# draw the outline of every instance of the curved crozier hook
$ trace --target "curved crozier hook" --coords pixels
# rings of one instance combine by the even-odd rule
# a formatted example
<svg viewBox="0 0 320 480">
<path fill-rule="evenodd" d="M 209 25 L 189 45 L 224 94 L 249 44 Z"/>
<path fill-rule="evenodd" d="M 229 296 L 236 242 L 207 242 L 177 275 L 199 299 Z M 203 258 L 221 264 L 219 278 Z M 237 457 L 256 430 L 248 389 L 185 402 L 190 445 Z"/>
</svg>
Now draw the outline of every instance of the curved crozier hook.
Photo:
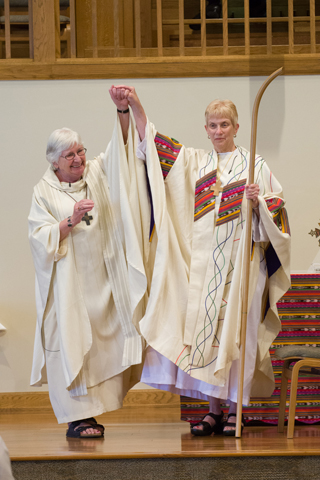
<svg viewBox="0 0 320 480">
<path fill-rule="evenodd" d="M 265 81 L 260 88 L 256 96 L 253 108 L 252 115 L 251 131 L 250 152 L 250 157 L 249 178 L 248 183 L 250 184 L 254 183 L 254 162 L 256 150 L 257 126 L 258 115 L 258 111 L 261 99 L 265 91 L 271 82 L 278 76 L 283 72 L 283 66 L 270 75 Z"/>
</svg>

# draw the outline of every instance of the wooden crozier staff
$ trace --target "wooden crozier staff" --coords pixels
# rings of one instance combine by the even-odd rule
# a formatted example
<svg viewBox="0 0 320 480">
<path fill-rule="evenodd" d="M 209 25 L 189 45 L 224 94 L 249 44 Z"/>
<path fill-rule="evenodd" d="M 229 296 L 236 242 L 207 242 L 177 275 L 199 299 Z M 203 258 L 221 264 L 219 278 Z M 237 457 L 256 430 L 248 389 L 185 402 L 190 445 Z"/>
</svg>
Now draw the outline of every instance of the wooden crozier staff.
<svg viewBox="0 0 320 480">
<path fill-rule="evenodd" d="M 240 368 L 238 384 L 237 406 L 236 429 L 236 437 L 240 439 L 241 435 L 242 408 L 245 358 L 246 333 L 247 325 L 247 316 L 248 304 L 249 282 L 251 250 L 252 226 L 252 200 L 247 201 L 246 230 L 244 253 L 244 283 L 242 289 L 242 302 L 241 325 L 240 350 Z M 268 77 L 261 87 L 256 96 L 253 108 L 252 117 L 251 134 L 250 151 L 249 174 L 247 184 L 254 184 L 254 175 L 255 155 L 256 145 L 257 127 L 258 109 L 263 94 L 268 86 L 276 77 L 282 73 L 283 66 Z"/>
</svg>

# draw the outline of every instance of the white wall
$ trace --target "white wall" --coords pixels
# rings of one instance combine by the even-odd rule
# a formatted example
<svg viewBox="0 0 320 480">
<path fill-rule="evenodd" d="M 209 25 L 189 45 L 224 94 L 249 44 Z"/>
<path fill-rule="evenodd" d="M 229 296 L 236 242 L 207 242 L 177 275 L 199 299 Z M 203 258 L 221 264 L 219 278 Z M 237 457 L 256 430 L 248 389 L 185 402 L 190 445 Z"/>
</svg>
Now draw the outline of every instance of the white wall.
<svg viewBox="0 0 320 480">
<path fill-rule="evenodd" d="M 115 117 L 115 108 L 108 95 L 108 89 L 112 82 L 107 80 L 80 80 L 76 81 L 0 81 L 0 150 L 1 160 L 0 219 L 1 225 L 0 248 L 1 253 L 0 282 L 0 320 L 7 328 L 7 334 L 0 338 L 0 392 L 35 391 L 29 385 L 36 312 L 34 298 L 34 271 L 27 238 L 27 220 L 33 187 L 38 181 L 47 167 L 45 152 L 47 139 L 52 130 L 65 125 L 80 132 L 87 148 L 89 158 L 104 150 L 111 135 Z M 319 185 L 320 171 L 319 162 L 320 158 L 319 147 L 320 127 L 319 123 L 320 87 L 319 76 L 278 77 L 266 91 L 260 106 L 257 152 L 266 158 L 270 167 L 284 188 L 292 231 L 292 270 L 307 270 L 319 250 L 318 241 L 307 233 L 317 226 L 320 219 Z M 161 133 L 167 134 L 190 146 L 211 148 L 204 130 L 204 109 L 213 98 L 231 98 L 238 107 L 240 128 L 237 139 L 239 144 L 249 148 L 251 113 L 255 96 L 264 79 L 260 77 L 241 77 L 237 78 L 163 79 L 118 80 L 113 83 L 129 83 L 136 87 L 148 115 Z"/>
</svg>

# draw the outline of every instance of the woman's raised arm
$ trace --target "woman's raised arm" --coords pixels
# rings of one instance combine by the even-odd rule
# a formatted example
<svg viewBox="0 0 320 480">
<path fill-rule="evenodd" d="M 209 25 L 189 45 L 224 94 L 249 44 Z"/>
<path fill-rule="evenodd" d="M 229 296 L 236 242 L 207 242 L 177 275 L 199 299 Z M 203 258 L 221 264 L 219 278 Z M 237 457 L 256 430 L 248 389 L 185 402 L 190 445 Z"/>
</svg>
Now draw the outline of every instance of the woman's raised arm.
<svg viewBox="0 0 320 480">
<path fill-rule="evenodd" d="M 145 129 L 147 121 L 147 117 L 137 94 L 134 87 L 124 86 L 126 85 L 121 85 L 115 86 L 113 84 L 109 91 L 111 97 L 117 108 L 120 119 L 124 141 L 126 142 L 127 138 L 129 123 L 129 112 L 127 112 L 129 106 L 131 107 L 135 120 L 137 129 L 141 140 L 143 140 L 145 136 Z"/>
</svg>

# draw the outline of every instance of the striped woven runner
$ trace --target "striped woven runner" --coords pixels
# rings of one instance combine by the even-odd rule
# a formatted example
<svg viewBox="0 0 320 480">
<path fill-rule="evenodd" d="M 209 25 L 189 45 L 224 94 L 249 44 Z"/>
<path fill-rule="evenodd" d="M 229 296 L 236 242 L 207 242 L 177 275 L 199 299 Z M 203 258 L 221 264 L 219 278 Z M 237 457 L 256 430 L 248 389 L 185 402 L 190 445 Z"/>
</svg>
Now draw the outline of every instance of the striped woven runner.
<svg viewBox="0 0 320 480">
<path fill-rule="evenodd" d="M 277 421 L 280 392 L 282 362 L 274 358 L 274 351 L 284 345 L 305 345 L 320 346 L 320 274 L 291 274 L 291 286 L 287 293 L 281 298 L 278 304 L 279 315 L 282 323 L 282 330 L 272 345 L 270 351 L 275 378 L 276 386 L 271 398 L 252 398 L 249 406 L 243 408 L 243 412 L 249 425 L 276 425 Z M 299 378 L 296 412 L 296 423 L 307 424 L 320 423 L 320 375 L 310 375 L 302 373 Z M 208 402 L 181 396 L 181 419 L 193 423 L 198 422 L 208 411 Z M 227 411 L 228 407 L 223 405 L 223 409 Z"/>
</svg>

